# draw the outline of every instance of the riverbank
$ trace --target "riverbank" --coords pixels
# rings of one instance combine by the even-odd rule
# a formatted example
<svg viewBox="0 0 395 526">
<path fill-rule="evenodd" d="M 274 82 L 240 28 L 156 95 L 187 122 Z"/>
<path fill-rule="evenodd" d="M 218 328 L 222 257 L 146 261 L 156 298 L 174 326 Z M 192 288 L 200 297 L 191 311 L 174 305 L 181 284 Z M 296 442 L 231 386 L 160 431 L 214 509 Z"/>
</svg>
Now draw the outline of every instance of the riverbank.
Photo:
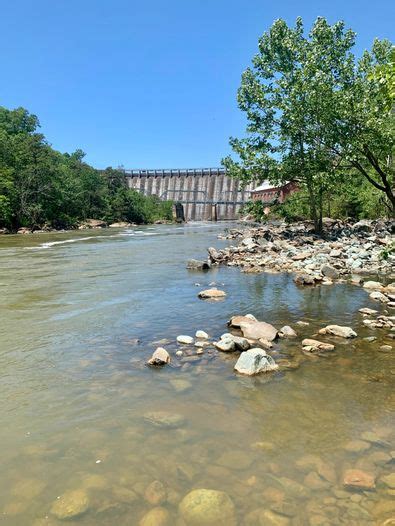
<svg viewBox="0 0 395 526">
<path fill-rule="evenodd" d="M 19 228 L 17 231 L 11 231 L 5 228 L 0 229 L 0 235 L 9 235 L 16 234 L 21 235 L 47 233 L 63 233 L 72 232 L 78 230 L 95 230 L 107 228 L 127 228 L 141 226 L 143 225 L 135 223 L 131 223 L 122 221 L 111 223 L 102 220 L 92 219 L 87 219 L 87 220 L 77 224 L 74 228 L 65 229 L 61 228 L 54 228 L 47 226 L 36 229 L 31 229 L 24 227 Z M 164 220 L 157 220 L 149 224 L 161 225 L 162 224 L 172 224 L 175 222 L 173 221 L 162 219 Z"/>
<path fill-rule="evenodd" d="M 312 224 L 306 221 L 289 225 L 284 223 L 278 224 L 271 223 L 256 227 L 232 229 L 220 239 L 236 240 L 238 245 L 232 245 L 218 251 L 214 248 L 209 248 L 209 260 L 214 264 L 223 264 L 240 267 L 245 272 L 253 273 L 266 272 L 291 272 L 299 274 L 299 283 L 312 285 L 319 283 L 329 284 L 350 276 L 355 283 L 359 280 L 352 275 L 381 275 L 387 278 L 395 277 L 394 269 L 395 263 L 395 225 L 393 221 L 367 220 L 351 223 L 338 220 L 327 219 L 324 223 L 323 237 L 315 235 Z"/>
</svg>

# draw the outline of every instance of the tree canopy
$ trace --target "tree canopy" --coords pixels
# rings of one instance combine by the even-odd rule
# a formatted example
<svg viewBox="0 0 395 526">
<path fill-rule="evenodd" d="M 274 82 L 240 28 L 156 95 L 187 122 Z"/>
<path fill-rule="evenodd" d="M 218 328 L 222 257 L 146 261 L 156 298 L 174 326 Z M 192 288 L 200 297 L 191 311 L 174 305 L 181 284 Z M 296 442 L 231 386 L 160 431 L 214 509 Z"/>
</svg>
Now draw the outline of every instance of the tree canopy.
<svg viewBox="0 0 395 526">
<path fill-rule="evenodd" d="M 356 35 L 341 22 L 331 25 L 323 18 L 318 18 L 306 36 L 302 20 L 298 18 L 294 27 L 289 27 L 284 20 L 277 20 L 259 40 L 258 49 L 251 66 L 243 73 L 238 95 L 239 108 L 246 114 L 248 123 L 245 138 L 231 138 L 230 143 L 237 158 L 227 157 L 223 162 L 233 175 L 246 181 L 267 179 L 276 184 L 294 180 L 307 193 L 311 216 L 315 223 L 317 231 L 321 229 L 323 208 L 325 196 L 350 178 L 362 178 L 384 194 L 386 202 L 393 215 L 395 209 L 393 164 L 392 159 L 394 144 L 393 85 L 387 68 L 393 67 L 393 48 L 389 42 L 376 40 L 371 51 L 366 52 L 358 61 L 353 53 Z"/>
<path fill-rule="evenodd" d="M 22 226 L 36 229 L 46 225 L 57 228 L 69 228 L 88 218 L 102 219 L 108 221 L 122 221 L 145 223 L 164 218 L 171 219 L 171 205 L 160 201 L 154 197 L 146 197 L 127 187 L 125 176 L 122 170 L 110 168 L 100 171 L 84 162 L 84 151 L 78 150 L 71 154 L 63 154 L 53 149 L 39 130 L 39 119 L 22 107 L 12 111 L 0 106 L 0 227 L 16 230 Z"/>
</svg>

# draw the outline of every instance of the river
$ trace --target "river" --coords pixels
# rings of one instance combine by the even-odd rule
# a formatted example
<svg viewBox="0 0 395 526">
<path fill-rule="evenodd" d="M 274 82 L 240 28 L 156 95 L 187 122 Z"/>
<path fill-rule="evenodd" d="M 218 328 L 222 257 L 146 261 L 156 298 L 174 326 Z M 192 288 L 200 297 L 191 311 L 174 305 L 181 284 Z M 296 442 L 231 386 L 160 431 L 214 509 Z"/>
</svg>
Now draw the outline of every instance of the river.
<svg viewBox="0 0 395 526">
<path fill-rule="evenodd" d="M 160 225 L 130 228 L 0 237 L 0 367 L 1 373 L 0 524 L 15 526 L 61 525 L 56 507 L 65 494 L 81 512 L 71 524 L 134 526 L 158 503 L 171 514 L 162 524 L 183 526 L 178 510 L 179 501 L 194 488 L 207 488 L 226 492 L 235 505 L 235 522 L 241 526 L 334 525 L 374 525 L 394 517 L 393 490 L 379 481 L 394 470 L 394 362 L 392 353 L 377 351 L 383 335 L 373 344 L 362 338 L 373 334 L 363 327 L 359 307 L 376 307 L 362 288 L 344 284 L 298 289 L 289 274 L 244 274 L 235 268 L 220 267 L 203 274 L 185 269 L 187 258 L 205 258 L 207 246 L 221 247 L 227 242 L 216 239 L 227 224 L 195 223 L 184 225 Z M 184 346 L 184 357 L 176 357 L 176 336 L 202 329 L 215 339 L 227 331 L 226 322 L 232 315 L 247 313 L 280 327 L 287 323 L 296 329 L 300 337 L 310 337 L 327 322 L 348 325 L 357 330 L 359 338 L 336 343 L 336 351 L 327 357 L 309 358 L 301 353 L 300 339 L 279 341 L 272 354 L 276 360 L 288 360 L 290 367 L 277 374 L 251 378 L 234 375 L 235 355 L 205 350 L 204 355 L 196 355 L 196 348 Z M 371 491 L 345 491 L 342 484 L 343 472 L 350 468 L 360 468 L 376 476 L 376 488 Z M 172 364 L 158 370 L 143 365 L 161 341 L 172 356 Z M 228 293 L 225 301 L 209 302 L 197 299 L 198 292 L 213 282 Z M 153 422 L 150 413 L 160 411 L 176 416 L 173 424 Z M 295 324 L 300 320 L 310 323 L 304 327 Z"/>
</svg>

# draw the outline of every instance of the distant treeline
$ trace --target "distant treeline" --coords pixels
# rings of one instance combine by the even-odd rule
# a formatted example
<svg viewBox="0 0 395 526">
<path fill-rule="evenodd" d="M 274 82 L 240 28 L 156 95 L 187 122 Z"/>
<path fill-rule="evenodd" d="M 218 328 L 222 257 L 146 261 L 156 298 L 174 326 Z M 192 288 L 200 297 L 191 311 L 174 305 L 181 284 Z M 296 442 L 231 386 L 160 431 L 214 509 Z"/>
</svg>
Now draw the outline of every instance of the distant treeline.
<svg viewBox="0 0 395 526">
<path fill-rule="evenodd" d="M 147 197 L 134 190 L 127 187 L 126 179 L 122 170 L 110 168 L 100 171 L 83 161 L 85 154 L 80 149 L 71 154 L 59 152 L 53 149 L 39 130 L 39 119 L 22 107 L 12 111 L 0 106 L 0 227 L 15 231 L 21 227 L 36 229 L 46 226 L 53 228 L 72 228 L 88 218 L 102 219 L 109 222 L 122 221 L 137 223 L 149 223 L 159 219 L 172 219 L 171 202 L 162 202 L 155 196 Z"/>
</svg>

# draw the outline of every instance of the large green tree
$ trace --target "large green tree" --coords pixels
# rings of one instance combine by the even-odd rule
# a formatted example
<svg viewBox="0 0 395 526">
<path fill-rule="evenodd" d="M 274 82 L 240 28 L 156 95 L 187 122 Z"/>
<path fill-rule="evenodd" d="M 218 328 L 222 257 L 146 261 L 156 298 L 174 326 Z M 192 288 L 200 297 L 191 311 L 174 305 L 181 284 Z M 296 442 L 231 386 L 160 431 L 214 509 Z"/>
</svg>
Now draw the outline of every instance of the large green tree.
<svg viewBox="0 0 395 526">
<path fill-rule="evenodd" d="M 358 63 L 352 52 L 356 35 L 341 22 L 331 25 L 323 18 L 318 18 L 306 37 L 302 21 L 299 17 L 294 27 L 289 27 L 284 20 L 276 20 L 273 25 L 259 40 L 259 50 L 253 59 L 252 64 L 243 74 L 237 102 L 248 119 L 246 138 L 231 138 L 230 143 L 238 158 L 227 157 L 224 162 L 230 173 L 246 181 L 270 179 L 275 185 L 294 180 L 307 191 L 311 216 L 317 231 L 321 231 L 324 197 L 343 180 L 358 171 L 373 185 L 384 192 L 393 208 L 393 180 L 391 158 L 393 146 L 393 123 L 391 110 L 376 78 L 372 74 L 379 65 L 389 63 L 391 47 L 389 43 L 376 41 L 372 53 L 366 53 Z"/>
</svg>

